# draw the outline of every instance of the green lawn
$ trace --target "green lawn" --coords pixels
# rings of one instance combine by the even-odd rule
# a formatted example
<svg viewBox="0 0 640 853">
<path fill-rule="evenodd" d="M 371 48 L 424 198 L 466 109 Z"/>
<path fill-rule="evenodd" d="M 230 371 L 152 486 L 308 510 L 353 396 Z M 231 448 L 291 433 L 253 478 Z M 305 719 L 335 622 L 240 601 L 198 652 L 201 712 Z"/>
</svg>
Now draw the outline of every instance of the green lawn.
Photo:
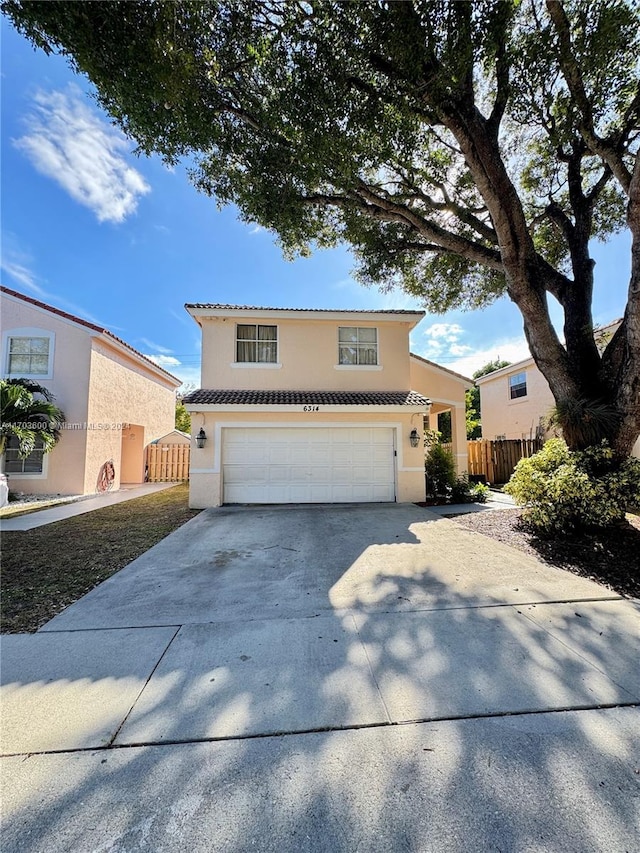
<svg viewBox="0 0 640 853">
<path fill-rule="evenodd" d="M 60 611 L 143 553 L 199 512 L 188 508 L 188 483 L 28 531 L 5 532 L 2 537 L 2 573 L 1 626 L 4 633 L 30 632 L 36 630 Z"/>
</svg>

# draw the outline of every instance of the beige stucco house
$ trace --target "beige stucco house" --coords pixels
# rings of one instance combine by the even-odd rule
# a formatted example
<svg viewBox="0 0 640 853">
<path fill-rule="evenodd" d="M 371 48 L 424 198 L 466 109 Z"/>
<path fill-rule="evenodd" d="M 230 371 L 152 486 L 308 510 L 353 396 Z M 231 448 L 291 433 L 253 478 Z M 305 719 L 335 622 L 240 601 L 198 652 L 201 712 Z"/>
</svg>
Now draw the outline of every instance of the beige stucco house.
<svg viewBox="0 0 640 853">
<path fill-rule="evenodd" d="M 300 503 L 406 501 L 425 499 L 423 427 L 430 413 L 452 408 L 456 457 L 459 469 L 466 470 L 466 437 L 464 423 L 464 392 L 473 382 L 409 353 L 409 334 L 425 313 L 413 311 L 340 311 L 265 308 L 214 304 L 186 304 L 186 309 L 202 329 L 202 388 L 186 396 L 183 401 L 192 418 L 193 442 L 190 475 L 190 500 L 193 507 L 219 506 L 224 503 Z"/>
<path fill-rule="evenodd" d="M 552 393 L 546 380 L 535 364 L 534 359 L 531 357 L 476 379 L 480 394 L 482 432 L 483 438 L 493 440 L 497 438 L 514 439 L 544 437 L 548 436 L 545 426 L 546 419 L 555 403 Z M 600 342 L 606 344 L 619 325 L 621 320 L 617 320 L 598 330 Z M 633 449 L 633 455 L 640 457 L 640 436 Z"/>
<path fill-rule="evenodd" d="M 499 438 L 514 439 L 544 437 L 545 433 L 544 421 L 554 404 L 553 396 L 546 380 L 535 364 L 532 357 L 520 361 L 476 379 L 480 394 L 482 433 L 484 439 L 494 440 Z"/>
<path fill-rule="evenodd" d="M 144 451 L 146 444 L 174 429 L 175 393 L 180 381 L 107 330 L 18 292 L 1 287 L 2 377 L 30 378 L 49 389 L 66 417 L 60 441 L 50 454 L 37 450 L 23 461 L 11 446 L 7 449 L 5 466 L 12 491 L 42 494 L 90 494 L 108 487 L 116 489 L 123 483 L 144 482 Z"/>
</svg>

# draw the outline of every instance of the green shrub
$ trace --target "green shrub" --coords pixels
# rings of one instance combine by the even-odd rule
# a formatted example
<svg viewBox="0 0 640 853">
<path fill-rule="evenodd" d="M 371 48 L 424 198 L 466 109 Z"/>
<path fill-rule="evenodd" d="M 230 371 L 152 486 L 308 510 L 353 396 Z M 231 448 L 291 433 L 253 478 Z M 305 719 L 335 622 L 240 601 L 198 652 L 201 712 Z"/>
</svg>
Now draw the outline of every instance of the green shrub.
<svg viewBox="0 0 640 853">
<path fill-rule="evenodd" d="M 451 503 L 465 503 L 470 502 L 470 487 L 467 473 L 463 473 L 456 478 L 451 490 Z"/>
<path fill-rule="evenodd" d="M 557 438 L 549 440 L 540 452 L 529 458 L 520 460 L 509 482 L 504 489 L 517 503 L 526 507 L 525 519 L 531 526 L 547 533 L 586 528 L 606 527 L 623 519 L 627 508 L 638 501 L 640 493 L 640 460 L 630 458 L 617 465 L 612 451 L 605 442 L 582 451 L 570 452 L 563 440 Z"/>
<path fill-rule="evenodd" d="M 458 476 L 451 490 L 451 499 L 452 503 L 470 503 L 472 502 L 485 503 L 490 490 L 487 486 L 481 483 L 470 483 L 468 474 L 464 473 Z"/>
<path fill-rule="evenodd" d="M 478 482 L 470 484 L 469 489 L 469 494 L 471 502 L 486 503 L 491 490 L 486 484 Z"/>
<path fill-rule="evenodd" d="M 433 443 L 426 456 L 425 463 L 427 496 L 432 497 L 447 496 L 453 488 L 456 482 L 455 462 L 452 455 L 438 443 Z"/>
</svg>

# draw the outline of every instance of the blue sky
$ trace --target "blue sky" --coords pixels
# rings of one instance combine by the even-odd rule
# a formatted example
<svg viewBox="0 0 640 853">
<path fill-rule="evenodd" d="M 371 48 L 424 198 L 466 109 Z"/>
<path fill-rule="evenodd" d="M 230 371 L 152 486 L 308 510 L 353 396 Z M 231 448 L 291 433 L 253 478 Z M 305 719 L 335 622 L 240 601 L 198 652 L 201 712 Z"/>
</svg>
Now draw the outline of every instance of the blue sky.
<svg viewBox="0 0 640 853">
<path fill-rule="evenodd" d="M 116 130 L 91 97 L 89 83 L 73 74 L 64 60 L 37 52 L 2 19 L 2 284 L 103 325 L 188 383 L 199 384 L 200 331 L 182 307 L 188 301 L 314 308 L 372 309 L 423 308 L 401 292 L 386 294 L 358 285 L 351 276 L 353 261 L 347 249 L 316 252 L 310 259 L 285 262 L 270 232 L 240 222 L 233 207 L 218 211 L 214 201 L 195 192 L 182 167 L 170 172 L 158 159 L 133 156 L 133 145 Z M 518 311 L 506 298 L 482 311 L 427 315 L 412 335 L 412 350 L 467 375 L 495 357 L 515 361 L 528 355 Z M 622 234 L 605 245 L 595 245 L 596 275 L 594 318 L 601 325 L 623 314 L 630 271 L 629 238 Z"/>
</svg>

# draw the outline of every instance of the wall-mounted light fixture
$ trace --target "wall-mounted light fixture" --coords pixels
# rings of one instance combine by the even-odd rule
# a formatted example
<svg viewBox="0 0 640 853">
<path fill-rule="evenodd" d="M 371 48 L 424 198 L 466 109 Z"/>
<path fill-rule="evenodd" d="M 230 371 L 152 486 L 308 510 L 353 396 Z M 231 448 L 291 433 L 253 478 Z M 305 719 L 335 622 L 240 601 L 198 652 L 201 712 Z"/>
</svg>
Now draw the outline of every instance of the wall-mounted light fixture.
<svg viewBox="0 0 640 853">
<path fill-rule="evenodd" d="M 409 439 L 411 446 L 414 448 L 418 446 L 420 438 L 417 429 L 413 428 L 410 434 Z"/>
<path fill-rule="evenodd" d="M 206 434 L 203 428 L 201 427 L 199 432 L 196 437 L 195 442 L 196 440 L 196 446 L 201 449 L 203 448 L 206 442 L 207 438 Z"/>
</svg>

